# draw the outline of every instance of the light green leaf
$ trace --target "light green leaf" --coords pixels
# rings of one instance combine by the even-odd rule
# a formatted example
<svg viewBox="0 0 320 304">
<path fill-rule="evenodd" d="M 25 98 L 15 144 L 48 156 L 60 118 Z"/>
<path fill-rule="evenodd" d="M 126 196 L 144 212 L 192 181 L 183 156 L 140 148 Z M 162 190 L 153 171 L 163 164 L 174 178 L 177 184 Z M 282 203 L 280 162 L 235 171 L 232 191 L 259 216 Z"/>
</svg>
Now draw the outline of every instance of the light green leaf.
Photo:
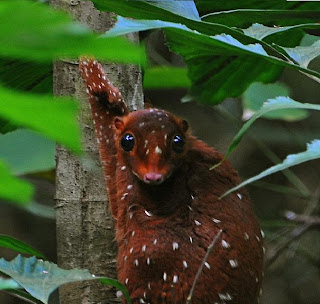
<svg viewBox="0 0 320 304">
<path fill-rule="evenodd" d="M 9 170 L 5 165 L 5 164 L 0 161 L 0 197 L 3 199 L 15 202 L 21 204 L 25 204 L 29 202 L 32 198 L 34 191 L 32 185 L 28 183 L 13 176 Z"/>
<path fill-rule="evenodd" d="M 181 29 L 185 30 L 189 30 L 186 26 L 178 23 L 164 21 L 158 20 L 136 20 L 125 18 L 118 16 L 117 18 L 117 22 L 113 28 L 112 28 L 104 34 L 103 33 L 102 37 L 113 37 L 121 35 L 125 35 L 134 32 L 143 31 L 152 29 L 156 29 L 169 27 Z"/>
<path fill-rule="evenodd" d="M 45 4 L 34 1 L 20 0 L 11 0 L 9 1 L 0 1 L 0 26 L 1 30 L 0 43 L 0 56 L 7 56 L 13 58 L 29 59 L 39 61 L 51 61 L 52 59 L 64 57 L 72 57 L 76 58 L 82 54 L 92 54 L 103 59 L 115 61 L 140 63 L 144 63 L 144 49 L 122 38 L 102 39 L 88 28 L 81 24 L 74 21 L 64 12 L 56 10 Z"/>
<path fill-rule="evenodd" d="M 191 83 L 187 75 L 187 69 L 185 68 L 174 67 L 164 66 L 148 68 L 145 71 L 143 82 L 145 88 L 183 88 L 190 87 Z"/>
<path fill-rule="evenodd" d="M 5 235 L 0 234 L 0 247 L 8 248 L 20 253 L 23 253 L 36 256 L 45 259 L 44 255 L 35 249 L 31 246 L 27 244 L 12 237 Z"/>
<path fill-rule="evenodd" d="M 248 179 L 237 186 L 232 188 L 223 194 L 221 197 L 222 198 L 235 191 L 253 182 L 263 178 L 274 173 L 281 171 L 288 168 L 302 163 L 308 161 L 320 158 L 320 140 L 315 140 L 308 144 L 307 145 L 307 150 L 301 153 L 288 155 L 284 161 L 280 164 L 273 166 L 257 175 L 253 177 Z"/>
<path fill-rule="evenodd" d="M 246 132 L 253 123 L 260 117 L 272 111 L 286 109 L 301 109 L 316 110 L 320 110 L 320 105 L 305 103 L 301 103 L 294 100 L 288 97 L 280 96 L 276 98 L 268 100 L 263 106 L 260 110 L 255 113 L 250 120 L 245 123 L 235 137 L 234 137 L 232 142 L 228 149 L 227 154 L 226 152 L 225 158 L 229 156 L 229 155 L 236 147 L 239 143 Z"/>
<path fill-rule="evenodd" d="M 317 57 L 320 56 L 320 38 L 319 40 L 315 42 L 310 46 L 299 46 L 292 48 L 281 47 L 291 58 L 301 66 L 305 68 L 307 68 L 310 62 Z"/>
<path fill-rule="evenodd" d="M 229 10 L 219 11 L 202 16 L 201 19 L 208 22 L 218 23 L 236 27 L 241 28 L 246 25 L 256 23 L 273 24 L 280 25 L 284 23 L 298 24 L 317 21 L 320 17 L 320 11 L 312 10 L 297 10 L 255 9 L 237 9 L 235 10 Z"/>
<path fill-rule="evenodd" d="M 151 0 L 152 5 L 159 7 L 165 10 L 187 18 L 190 19 L 196 20 L 200 20 L 200 17 L 196 7 L 194 1 L 190 0 L 185 1 L 167 0 L 166 1 L 160 0 Z"/>
<path fill-rule="evenodd" d="M 242 100 L 243 100 L 244 113 L 243 114 L 243 119 L 247 120 L 252 117 L 252 115 L 262 107 L 264 102 L 269 99 L 275 98 L 279 96 L 286 96 L 290 95 L 290 91 L 288 87 L 281 83 L 265 84 L 256 82 L 251 84 L 249 88 L 244 92 Z M 308 116 L 308 112 L 304 110 L 300 109 L 282 109 L 267 113 L 262 117 L 270 119 L 282 119 L 288 121 L 297 121 L 305 118 Z"/>
<path fill-rule="evenodd" d="M 313 29 L 320 28 L 320 25 L 315 23 L 313 24 L 300 24 L 291 26 L 275 27 L 269 27 L 261 24 L 255 23 L 248 28 L 242 30 L 245 34 L 256 39 L 261 40 L 268 36 L 286 31 L 300 28 L 309 29 Z"/>
<path fill-rule="evenodd" d="M 106 284 L 112 285 L 123 292 L 127 299 L 128 303 L 131 303 L 127 290 L 122 284 L 115 280 L 102 277 L 97 277 L 89 273 L 89 271 L 84 269 L 77 269 L 65 270 L 60 268 L 55 264 L 51 262 L 39 260 L 34 257 L 29 258 L 25 258 L 19 255 L 15 259 L 9 262 L 4 259 L 0 259 L 0 271 L 6 274 L 12 278 L 34 297 L 46 304 L 48 301 L 50 294 L 60 286 L 68 283 L 86 280 L 91 280 L 98 279 L 102 281 Z"/>
<path fill-rule="evenodd" d="M 52 139 L 57 141 L 76 152 L 80 152 L 81 143 L 80 142 L 80 132 L 76 117 L 78 108 L 77 103 L 69 98 L 54 98 L 50 96 L 40 95 L 24 94 L 8 90 L 4 88 L 0 87 L 0 117 L 7 119 L 16 124 L 22 126 L 26 126 L 38 131 Z"/>
<path fill-rule="evenodd" d="M 10 167 L 13 174 L 20 175 L 34 172 L 50 170 L 55 167 L 55 142 L 33 131 L 25 129 L 19 129 L 12 132 L 7 133 L 4 135 L 0 135 L 0 158 L 6 162 Z"/>
<path fill-rule="evenodd" d="M 22 287 L 18 284 L 18 283 L 11 279 L 5 279 L 0 277 L 0 290 L 13 289 L 17 289 Z"/>
</svg>

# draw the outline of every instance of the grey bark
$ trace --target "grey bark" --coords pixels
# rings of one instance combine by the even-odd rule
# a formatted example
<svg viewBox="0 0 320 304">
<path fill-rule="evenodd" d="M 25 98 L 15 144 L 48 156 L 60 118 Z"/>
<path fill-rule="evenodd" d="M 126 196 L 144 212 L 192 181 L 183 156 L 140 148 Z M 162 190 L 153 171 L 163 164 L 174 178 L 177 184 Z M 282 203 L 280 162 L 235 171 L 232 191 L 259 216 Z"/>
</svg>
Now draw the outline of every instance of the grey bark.
<svg viewBox="0 0 320 304">
<path fill-rule="evenodd" d="M 72 96 L 79 100 L 81 109 L 79 119 L 83 137 L 83 144 L 84 156 L 80 159 L 62 147 L 57 147 L 56 195 L 57 237 L 58 262 L 59 266 L 66 269 L 77 268 L 88 268 L 92 274 L 116 278 L 116 245 L 114 238 L 113 221 L 109 212 L 104 180 L 102 173 L 93 126 L 84 87 L 75 61 L 64 60 L 54 63 L 54 94 L 58 96 Z M 119 303 L 115 289 L 107 286 L 103 286 L 98 282 L 89 280 L 89 282 L 69 284 L 60 288 L 60 304 L 99 303 Z M 136 67 L 129 65 L 120 65 L 110 64 L 105 66 L 106 73 L 111 80 L 121 91 L 130 109 L 137 109 L 142 107 L 143 99 L 140 70 Z M 114 21 L 113 14 L 100 12 L 95 9 L 91 2 L 83 1 L 59 0 L 51 0 L 51 5 L 57 8 L 63 9 L 71 13 L 74 18 L 88 25 L 96 31 L 103 32 L 110 28 Z M 129 39 L 137 41 L 137 36 L 133 35 Z"/>
</svg>

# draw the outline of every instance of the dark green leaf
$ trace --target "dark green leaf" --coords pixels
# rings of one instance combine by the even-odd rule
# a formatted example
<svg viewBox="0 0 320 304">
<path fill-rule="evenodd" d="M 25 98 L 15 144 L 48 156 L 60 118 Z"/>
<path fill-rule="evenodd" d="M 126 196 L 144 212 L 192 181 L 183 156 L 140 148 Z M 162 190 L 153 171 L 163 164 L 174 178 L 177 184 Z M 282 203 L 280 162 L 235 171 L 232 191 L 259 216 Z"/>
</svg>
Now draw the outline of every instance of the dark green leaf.
<svg viewBox="0 0 320 304">
<path fill-rule="evenodd" d="M 12 58 L 29 59 L 39 61 L 50 61 L 55 58 L 68 57 L 77 57 L 83 54 L 93 54 L 101 58 L 114 61 L 144 63 L 143 49 L 129 42 L 123 38 L 102 39 L 81 24 L 75 22 L 65 13 L 52 9 L 51 7 L 41 3 L 24 0 L 12 0 L 10 1 L 0 1 L 0 26 L 1 30 L 0 43 L 0 56 L 7 56 Z"/>
<path fill-rule="evenodd" d="M 282 10 L 277 10 L 255 9 L 238 9 L 234 10 L 225 11 L 227 10 L 220 11 L 213 13 L 208 14 L 202 17 L 202 20 L 209 22 L 223 24 L 229 26 L 235 27 L 242 28 L 246 27 L 254 23 L 261 23 L 271 25 L 295 24 L 313 22 L 317 22 L 320 18 L 320 11 L 313 10 L 311 11 Z"/>
<path fill-rule="evenodd" d="M 232 188 L 223 194 L 221 197 L 222 198 L 235 191 L 253 182 L 263 178 L 274 173 L 284 170 L 288 168 L 302 163 L 308 161 L 320 158 L 320 140 L 315 140 L 307 145 L 307 150 L 301 153 L 288 155 L 285 160 L 281 163 L 271 167 L 268 169 L 253 177 L 248 179 L 237 186 Z"/>
<path fill-rule="evenodd" d="M 67 98 L 54 98 L 50 96 L 40 95 L 23 94 L 8 90 L 0 87 L 0 116 L 18 125 L 29 127 L 40 132 L 53 139 L 65 145 L 76 152 L 80 152 L 80 132 L 76 117 L 77 113 L 77 103 Z"/>
<path fill-rule="evenodd" d="M 0 160 L 0 197 L 3 199 L 15 202 L 21 204 L 25 204 L 29 202 L 32 198 L 34 190 L 32 186 L 28 183 L 13 176 L 11 174 L 8 168 Z"/>
<path fill-rule="evenodd" d="M 52 94 L 52 84 L 53 80 L 52 73 L 52 62 L 48 62 L 43 63 L 28 61 L 19 60 L 15 60 L 8 58 L 0 58 L 0 78 L 1 82 L 4 86 L 22 91 L 31 91 L 35 93 L 43 93 Z"/>
<path fill-rule="evenodd" d="M 42 135 L 27 129 L 18 129 L 18 130 L 0 136 L 0 158 L 10 165 L 12 172 L 17 175 L 41 171 L 49 170 L 55 167 L 55 142 L 47 138 Z"/>
<path fill-rule="evenodd" d="M 31 246 L 27 244 L 12 237 L 5 235 L 0 234 L 0 247 L 8 248 L 20 253 L 23 253 L 36 256 L 45 259 L 44 255 L 35 249 Z"/>
<path fill-rule="evenodd" d="M 89 271 L 84 269 L 77 269 L 65 270 L 60 268 L 54 263 L 46 261 L 38 260 L 34 257 L 29 258 L 25 258 L 18 255 L 15 259 L 9 262 L 4 259 L 0 259 L 0 271 L 6 274 L 12 278 L 17 282 L 34 297 L 46 304 L 48 301 L 50 294 L 60 286 L 68 283 L 80 281 L 98 279 L 103 281 L 108 284 L 113 285 L 117 288 L 122 291 L 124 295 L 128 295 L 128 294 L 124 286 L 120 283 L 112 279 L 101 277 L 97 277 L 89 273 Z M 132 302 L 127 298 L 128 303 Z"/>
</svg>

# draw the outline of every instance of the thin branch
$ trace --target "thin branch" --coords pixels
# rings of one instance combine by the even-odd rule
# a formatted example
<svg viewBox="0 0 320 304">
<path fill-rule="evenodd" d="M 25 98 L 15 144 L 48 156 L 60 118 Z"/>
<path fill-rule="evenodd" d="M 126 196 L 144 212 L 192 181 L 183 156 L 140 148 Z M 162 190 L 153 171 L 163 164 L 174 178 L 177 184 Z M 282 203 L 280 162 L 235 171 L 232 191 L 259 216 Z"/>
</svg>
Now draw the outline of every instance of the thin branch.
<svg viewBox="0 0 320 304">
<path fill-rule="evenodd" d="M 288 246 L 294 241 L 300 237 L 306 232 L 310 229 L 311 225 L 310 224 L 307 224 L 300 226 L 292 230 L 285 241 L 277 246 L 272 250 L 269 250 L 269 253 L 266 259 L 266 264 L 265 262 L 266 267 L 269 267 Z"/>
<path fill-rule="evenodd" d="M 311 226 L 320 226 L 320 217 L 316 216 L 312 216 L 304 214 L 297 214 L 292 211 L 286 211 L 285 214 L 286 219 L 299 223 L 308 224 Z"/>
<path fill-rule="evenodd" d="M 212 242 L 209 246 L 205 256 L 198 270 L 193 283 L 192 287 L 188 296 L 186 304 L 191 304 L 191 302 L 196 284 L 202 272 L 204 266 L 211 252 L 214 248 L 214 247 L 222 232 L 222 229 L 220 229 L 218 233 L 215 237 Z"/>
</svg>

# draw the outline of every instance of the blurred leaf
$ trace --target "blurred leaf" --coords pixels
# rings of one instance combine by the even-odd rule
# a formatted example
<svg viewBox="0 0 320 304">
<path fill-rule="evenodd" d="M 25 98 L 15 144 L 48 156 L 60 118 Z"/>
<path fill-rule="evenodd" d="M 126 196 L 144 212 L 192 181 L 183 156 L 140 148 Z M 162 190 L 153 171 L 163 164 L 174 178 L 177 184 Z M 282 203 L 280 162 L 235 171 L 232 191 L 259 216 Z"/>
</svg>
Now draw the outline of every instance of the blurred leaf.
<svg viewBox="0 0 320 304">
<path fill-rule="evenodd" d="M 294 100 L 288 97 L 280 96 L 276 98 L 268 100 L 263 106 L 260 110 L 255 113 L 250 120 L 245 123 L 235 137 L 234 137 L 232 142 L 228 149 L 227 154 L 226 152 L 225 158 L 227 158 L 230 154 L 237 146 L 246 132 L 253 123 L 260 117 L 271 111 L 286 109 L 303 109 L 316 110 L 320 110 L 320 105 L 311 104 L 307 103 L 301 103 Z"/>
<path fill-rule="evenodd" d="M 7 293 L 8 294 L 16 297 L 20 299 L 20 300 L 24 300 L 25 302 L 35 304 L 39 304 L 44 303 L 40 301 L 33 297 L 29 294 L 26 292 L 22 290 L 15 289 L 11 289 L 6 291 Z M 19 284 L 20 288 L 22 287 Z"/>
<path fill-rule="evenodd" d="M 279 25 L 291 23 L 292 24 L 296 24 L 312 22 L 317 22 L 320 18 L 320 11 L 311 10 L 307 11 L 287 10 L 277 10 L 273 9 L 269 10 L 265 9 L 254 9 L 253 10 L 251 6 L 250 9 L 245 9 L 227 10 L 219 11 L 214 13 L 210 13 L 200 18 L 204 21 L 223 24 L 229 26 L 241 28 L 250 25 L 254 23 L 262 23 L 272 25 Z"/>
<path fill-rule="evenodd" d="M 80 132 L 76 117 L 77 113 L 77 103 L 68 98 L 54 98 L 50 96 L 40 95 L 24 94 L 8 90 L 4 88 L 0 87 L 0 116 L 18 125 L 29 127 L 40 132 L 53 139 L 65 145 L 76 152 L 80 152 L 81 143 L 80 142 Z"/>
<path fill-rule="evenodd" d="M 52 292 L 60 286 L 64 284 L 78 281 L 98 279 L 104 282 L 103 283 L 115 286 L 117 289 L 122 291 L 127 298 L 128 303 L 131 303 L 128 293 L 124 286 L 116 280 L 100 277 L 96 277 L 88 272 L 90 271 L 83 269 L 77 269 L 65 270 L 60 268 L 54 263 L 46 261 L 38 260 L 34 257 L 29 258 L 25 258 L 18 255 L 15 259 L 9 262 L 4 259 L 0 259 L 0 271 L 11 277 L 16 281 L 35 298 L 38 299 L 44 303 L 48 303 L 49 297 Z"/>
<path fill-rule="evenodd" d="M 18 284 L 18 283 L 11 279 L 5 279 L 0 277 L 0 290 L 13 289 L 17 289 L 22 287 Z"/>
<path fill-rule="evenodd" d="M 0 158 L 10 165 L 12 173 L 19 175 L 51 169 L 55 167 L 55 142 L 47 138 L 42 135 L 27 129 L 18 129 L 18 130 L 0 136 Z"/>
<path fill-rule="evenodd" d="M 8 168 L 0 160 L 0 197 L 3 199 L 12 201 L 21 204 L 25 204 L 29 202 L 32 198 L 34 190 L 32 186 L 28 183 L 13 176 L 11 174 Z"/>
<path fill-rule="evenodd" d="M 191 83 L 187 75 L 187 69 L 185 68 L 174 67 L 164 66 L 148 68 L 145 71 L 143 83 L 145 88 L 162 88 L 166 89 L 171 88 L 185 88 L 190 87 Z"/>
<path fill-rule="evenodd" d="M 52 84 L 53 80 L 52 71 L 52 62 L 39 63 L 39 62 L 26 61 L 15 59 L 15 60 L 8 58 L 0 58 L 0 77 L 1 83 L 5 86 L 13 89 L 17 89 L 21 91 L 31 91 L 35 93 L 52 93 Z"/>
<path fill-rule="evenodd" d="M 317 57 L 320 56 L 320 39 L 319 39 L 310 46 L 299 46 L 292 48 L 288 48 L 282 47 L 291 58 L 301 66 L 305 68 L 307 68 L 310 62 Z"/>
<path fill-rule="evenodd" d="M 257 23 L 255 23 L 248 28 L 242 30 L 245 34 L 256 39 L 261 40 L 268 36 L 286 31 L 287 31 L 299 28 L 306 29 L 319 29 L 320 25 L 315 23 L 311 24 L 300 24 L 291 26 L 277 27 L 268 27 L 264 25 Z M 320 11 L 319 13 L 319 18 L 320 16 Z"/>
<path fill-rule="evenodd" d="M 129 62 L 140 63 L 144 61 L 144 53 L 142 48 L 130 42 L 123 38 L 101 39 L 97 34 L 93 34 L 88 28 L 81 24 L 73 21 L 66 13 L 52 9 L 50 6 L 37 2 L 22 0 L 12 0 L 10 1 L 0 1 L 0 27 L 1 31 L 0 42 L 0 56 L 7 56 L 12 58 L 29 59 L 39 61 L 51 61 L 52 59 L 64 57 L 77 57 L 82 54 L 93 54 L 98 57 L 108 60 L 129 63 Z"/>
<path fill-rule="evenodd" d="M 315 140 L 308 144 L 307 145 L 307 150 L 301 153 L 288 155 L 285 160 L 281 163 L 271 167 L 268 169 L 253 177 L 248 179 L 224 193 L 221 197 L 222 198 L 244 186 L 272 174 L 288 168 L 299 164 L 308 161 L 320 158 L 320 140 Z"/>
<path fill-rule="evenodd" d="M 43 205 L 36 202 L 31 202 L 31 203 L 25 206 L 23 206 L 23 209 L 29 212 L 34 215 L 42 217 L 53 220 L 56 218 L 56 214 L 54 208 L 55 207 Z"/>
<path fill-rule="evenodd" d="M 41 253 L 29 245 L 10 236 L 0 234 L 0 247 L 11 249 L 17 252 L 32 255 L 45 259 L 45 256 Z"/>
<path fill-rule="evenodd" d="M 279 83 L 267 84 L 259 83 L 255 83 L 251 84 L 249 88 L 244 92 L 243 97 L 243 106 L 244 108 L 243 119 L 247 120 L 252 117 L 253 114 L 261 108 L 266 100 L 278 97 L 279 96 L 286 96 L 290 95 L 289 88 L 283 84 Z M 289 121 L 296 121 L 304 119 L 308 116 L 308 112 L 304 110 L 300 109 L 283 109 L 274 111 L 267 113 L 263 116 L 264 118 L 275 119 L 281 119 Z"/>
</svg>

